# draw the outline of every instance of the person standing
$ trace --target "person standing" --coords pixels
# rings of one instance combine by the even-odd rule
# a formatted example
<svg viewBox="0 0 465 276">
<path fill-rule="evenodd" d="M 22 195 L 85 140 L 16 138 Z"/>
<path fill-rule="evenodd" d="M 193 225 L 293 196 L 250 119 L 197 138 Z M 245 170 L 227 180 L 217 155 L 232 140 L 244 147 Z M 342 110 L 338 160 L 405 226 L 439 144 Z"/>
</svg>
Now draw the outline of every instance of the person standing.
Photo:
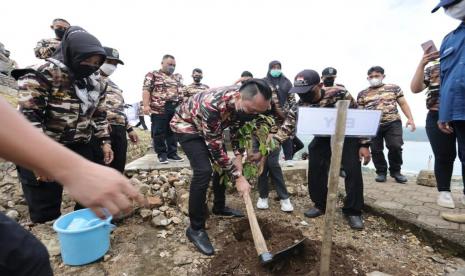
<svg viewBox="0 0 465 276">
<path fill-rule="evenodd" d="M 133 144 L 138 142 L 138 138 L 137 134 L 129 123 L 126 115 L 124 111 L 124 101 L 123 92 L 109 77 L 117 68 L 118 64 L 124 65 L 123 61 L 119 58 L 119 53 L 116 49 L 108 47 L 104 47 L 106 54 L 106 58 L 105 63 L 101 66 L 99 71 L 102 79 L 107 85 L 105 101 L 105 107 L 107 119 L 110 126 L 110 136 L 112 148 L 115 156 L 109 166 L 117 170 L 121 173 L 124 173 L 127 151 L 127 141 L 126 132 Z M 100 146 L 97 142 L 97 153 Z"/>
<path fill-rule="evenodd" d="M 157 71 L 153 71 L 146 74 L 143 85 L 143 92 L 144 114 L 151 116 L 152 126 L 152 137 L 155 151 L 158 155 L 158 159 L 161 164 L 166 164 L 170 161 L 177 162 L 185 161 L 177 153 L 177 142 L 175 136 L 170 127 L 170 122 L 175 113 L 175 109 L 183 99 L 184 87 L 182 83 L 182 77 L 179 73 L 174 73 L 176 65 L 176 60 L 171 54 L 163 56 L 161 64 L 162 68 Z"/>
<path fill-rule="evenodd" d="M 282 73 L 282 65 L 280 61 L 274 60 L 269 63 L 268 71 L 265 80 L 272 84 L 277 94 L 277 97 L 279 101 L 279 105 L 282 107 L 285 112 L 289 107 L 295 100 L 294 94 L 287 93 L 292 88 L 292 84 L 288 78 Z M 287 139 L 282 145 L 285 160 L 284 164 L 286 167 L 290 167 L 294 166 L 293 159 L 294 152 L 292 139 Z"/>
<path fill-rule="evenodd" d="M 34 49 L 35 56 L 40 59 L 50 58 L 59 47 L 65 32 L 70 26 L 69 22 L 64 19 L 57 18 L 52 21 L 52 25 L 49 27 L 55 32 L 55 37 L 48 39 L 43 39 L 39 41 Z"/>
<path fill-rule="evenodd" d="M 381 182 L 386 182 L 388 166 L 383 151 L 385 142 L 388 149 L 389 170 L 390 174 L 397 182 L 402 184 L 407 182 L 407 178 L 401 174 L 402 156 L 403 134 L 401 118 L 397 106 L 398 104 L 407 118 L 406 127 L 411 126 L 411 132 L 415 131 L 416 127 L 408 104 L 400 87 L 394 84 L 384 84 L 383 81 L 385 77 L 384 70 L 381 66 L 374 66 L 369 69 L 367 73 L 370 86 L 358 94 L 357 101 L 358 106 L 363 109 L 374 110 L 382 110 L 381 120 L 377 134 L 371 141 L 371 151 L 377 175 L 374 181 Z"/>
<path fill-rule="evenodd" d="M 109 164 L 113 159 L 113 154 L 104 104 L 106 84 L 101 81 L 99 74 L 94 74 L 105 61 L 106 53 L 98 40 L 83 29 L 76 26 L 68 29 L 63 37 L 60 50 L 44 64 L 37 67 L 13 71 L 12 75 L 18 80 L 20 112 L 35 126 L 48 136 L 73 151 L 91 161 L 96 161 L 90 141 L 92 135 L 96 136 L 99 140 L 103 154 L 105 164 Z M 31 220 L 36 223 L 41 223 L 58 218 L 61 214 L 62 186 L 54 180 L 25 168 L 18 166 L 18 172 L 24 195 L 28 204 Z M 83 208 L 80 204 L 76 203 L 75 209 Z"/>
<path fill-rule="evenodd" d="M 186 87 L 184 91 L 184 101 L 185 101 L 190 97 L 200 92 L 202 92 L 209 89 L 209 86 L 202 83 L 200 82 L 203 78 L 203 73 L 201 69 L 197 68 L 195 68 L 192 73 L 193 83 L 187 86 Z"/>
<path fill-rule="evenodd" d="M 137 116 L 138 114 L 139 122 L 134 126 L 137 127 L 142 126 L 144 130 L 148 130 L 147 126 L 146 126 L 144 114 L 143 107 L 143 101 L 140 101 L 139 104 L 137 111 Z"/>
<path fill-rule="evenodd" d="M 299 101 L 291 107 L 286 119 L 278 131 L 273 137 L 280 142 L 295 134 L 296 130 L 296 122 L 298 107 L 311 107 L 334 108 L 338 100 L 350 100 L 350 108 L 357 108 L 355 101 L 348 91 L 344 88 L 340 86 L 324 87 L 320 80 L 319 74 L 313 70 L 304 70 L 296 75 L 294 82 L 294 86 L 289 92 L 299 94 Z M 363 192 L 363 181 L 361 167 L 361 161 L 363 160 L 365 166 L 370 160 L 369 143 L 369 139 L 361 138 L 345 137 L 342 155 L 342 163 L 346 171 L 345 186 L 346 196 L 342 210 L 351 228 L 357 230 L 363 229 L 362 208 L 364 203 Z M 309 195 L 315 206 L 304 212 L 305 216 L 311 218 L 319 217 L 325 213 L 328 189 L 327 187 L 331 157 L 331 137 L 315 136 L 308 148 L 308 183 Z"/>
</svg>

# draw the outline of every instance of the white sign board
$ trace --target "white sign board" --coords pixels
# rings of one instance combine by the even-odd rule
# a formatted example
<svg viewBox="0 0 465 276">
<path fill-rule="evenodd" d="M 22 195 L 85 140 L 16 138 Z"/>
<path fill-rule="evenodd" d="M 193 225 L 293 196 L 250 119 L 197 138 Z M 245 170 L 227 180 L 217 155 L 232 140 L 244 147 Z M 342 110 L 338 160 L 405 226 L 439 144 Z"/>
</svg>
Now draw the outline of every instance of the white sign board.
<svg viewBox="0 0 465 276">
<path fill-rule="evenodd" d="M 337 113 L 337 108 L 323 108 L 299 107 L 297 122 L 297 134 L 302 136 L 307 135 L 334 135 Z M 346 136 L 375 136 L 378 128 L 381 116 L 381 110 L 375 110 L 348 109 L 346 125 Z"/>
</svg>

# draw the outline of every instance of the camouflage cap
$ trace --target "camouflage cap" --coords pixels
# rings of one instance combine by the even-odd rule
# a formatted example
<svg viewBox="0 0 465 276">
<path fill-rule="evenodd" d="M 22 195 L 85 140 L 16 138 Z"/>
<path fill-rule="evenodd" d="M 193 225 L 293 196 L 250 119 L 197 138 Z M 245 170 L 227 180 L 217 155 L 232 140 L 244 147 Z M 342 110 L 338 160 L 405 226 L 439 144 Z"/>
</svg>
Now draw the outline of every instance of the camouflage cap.
<svg viewBox="0 0 465 276">
<path fill-rule="evenodd" d="M 337 70 L 335 68 L 331 67 L 329 67 L 325 68 L 322 72 L 322 76 L 336 76 L 337 74 Z"/>
</svg>

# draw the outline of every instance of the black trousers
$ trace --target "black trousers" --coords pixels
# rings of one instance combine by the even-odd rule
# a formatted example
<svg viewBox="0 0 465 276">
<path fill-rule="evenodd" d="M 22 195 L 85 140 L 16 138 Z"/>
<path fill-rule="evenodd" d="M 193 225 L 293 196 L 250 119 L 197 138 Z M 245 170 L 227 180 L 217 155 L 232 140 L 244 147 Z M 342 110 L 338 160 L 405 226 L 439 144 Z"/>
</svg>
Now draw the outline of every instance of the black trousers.
<svg viewBox="0 0 465 276">
<path fill-rule="evenodd" d="M 457 155 L 456 148 L 456 142 L 457 140 L 456 133 L 448 134 L 443 133 L 438 127 L 437 123 L 438 119 L 438 111 L 429 111 L 426 120 L 426 132 L 432 148 L 435 157 L 434 166 L 434 170 L 437 183 L 437 187 L 438 191 L 450 191 L 450 186 L 454 162 Z M 465 180 L 465 167 L 462 163 L 462 176 Z"/>
<path fill-rule="evenodd" d="M 152 114 L 151 117 L 152 127 L 151 127 L 154 149 L 158 156 L 159 157 L 171 157 L 177 154 L 177 144 L 175 135 L 172 131 L 170 127 L 170 122 L 174 115 L 175 109 L 175 105 L 168 103 L 165 106 L 165 114 Z"/>
<path fill-rule="evenodd" d="M 124 173 L 125 166 L 126 162 L 127 152 L 128 143 L 126 133 L 126 127 L 119 125 L 111 125 L 110 140 L 111 138 L 111 147 L 113 151 L 114 155 L 114 159 L 108 166 L 113 168 L 119 171 L 119 172 Z M 96 163 L 107 166 L 104 162 L 104 158 L 101 146 L 102 145 L 99 139 L 93 136 L 91 141 L 92 149 L 93 147 L 94 160 Z"/>
<path fill-rule="evenodd" d="M 285 158 L 285 160 L 292 160 L 294 155 L 292 139 L 288 138 L 290 139 L 285 140 L 282 144 L 283 153 Z"/>
<path fill-rule="evenodd" d="M 371 149 L 372 159 L 376 169 L 376 174 L 387 174 L 388 166 L 383 152 L 384 148 L 384 141 L 388 149 L 388 153 L 389 169 L 390 173 L 393 174 L 401 171 L 402 159 L 402 147 L 403 143 L 402 130 L 402 125 L 401 121 L 394 121 L 380 126 L 378 130 L 377 134 L 371 141 Z"/>
<path fill-rule="evenodd" d="M 460 160 L 462 164 L 462 175 L 464 174 L 465 156 L 465 121 L 452 121 L 452 125 L 455 133 L 456 135 L 458 146 L 458 155 Z"/>
<path fill-rule="evenodd" d="M 142 125 L 143 129 L 146 130 L 148 129 L 146 125 L 144 116 L 139 116 L 139 122 L 134 126 L 136 127 L 140 127 L 138 126 Z"/>
<path fill-rule="evenodd" d="M 189 214 L 191 227 L 196 230 L 204 229 L 207 216 L 206 196 L 209 183 L 212 177 L 213 171 L 210 158 L 211 156 L 204 139 L 196 134 L 177 134 L 180 143 L 187 157 L 188 157 L 193 174 L 190 186 L 189 203 Z M 214 205 L 212 209 L 223 209 L 225 206 L 225 193 L 226 187 L 220 183 L 220 178 L 218 174 L 214 172 L 213 179 Z"/>
<path fill-rule="evenodd" d="M 327 187 L 331 155 L 330 137 L 315 137 L 309 145 L 308 150 L 309 155 L 308 170 L 308 185 L 310 197 L 314 203 L 316 208 L 322 210 L 326 210 L 326 202 L 328 189 Z M 347 215 L 361 215 L 361 211 L 364 204 L 363 191 L 363 181 L 361 169 L 361 163 L 359 159 L 359 138 L 345 138 L 342 156 L 342 163 L 346 172 L 345 183 L 346 197 L 344 201 L 343 213 Z"/>
<path fill-rule="evenodd" d="M 31 220 L 35 223 L 42 223 L 56 219 L 61 215 L 61 207 L 63 186 L 56 182 L 48 182 L 38 181 L 33 172 L 22 167 L 18 166 L 17 168 L 24 195 L 27 202 Z M 79 144 L 74 144 L 66 145 L 66 147 L 87 159 L 91 161 L 95 161 L 92 147 L 90 143 L 86 144 L 81 143 Z M 76 201 L 75 210 L 84 208 Z"/>
<path fill-rule="evenodd" d="M 275 185 L 276 191 L 280 199 L 283 200 L 289 198 L 289 195 L 286 187 L 284 178 L 283 173 L 281 167 L 279 163 L 280 149 L 278 148 L 269 154 L 266 159 L 263 172 L 258 179 L 258 184 L 259 194 L 261 198 L 268 198 L 269 192 L 268 182 L 268 178 L 271 177 L 272 181 Z"/>
<path fill-rule="evenodd" d="M 4 275 L 27 276 L 31 275 L 44 276 L 48 276 L 53 275 L 52 269 L 50 265 L 49 256 L 48 252 L 44 245 L 36 238 L 17 223 L 7 217 L 2 213 L 0 213 L 0 275 Z"/>
</svg>

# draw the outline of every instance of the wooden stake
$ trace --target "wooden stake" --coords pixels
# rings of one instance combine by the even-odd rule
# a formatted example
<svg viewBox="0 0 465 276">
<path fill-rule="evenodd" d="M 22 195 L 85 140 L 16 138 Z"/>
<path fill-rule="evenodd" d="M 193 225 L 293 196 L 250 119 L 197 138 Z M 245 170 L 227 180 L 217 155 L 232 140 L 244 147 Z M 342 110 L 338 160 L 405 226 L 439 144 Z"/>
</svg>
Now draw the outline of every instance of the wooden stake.
<svg viewBox="0 0 465 276">
<path fill-rule="evenodd" d="M 331 138 L 331 159 L 328 183 L 328 190 L 325 215 L 325 223 L 322 244 L 320 262 L 320 276 L 330 276 L 330 261 L 332 242 L 332 237 L 334 218 L 337 200 L 337 191 L 339 179 L 341 161 L 345 135 L 347 112 L 350 102 L 347 100 L 341 100 L 336 103 L 337 110 L 337 114 L 335 134 Z"/>
</svg>

